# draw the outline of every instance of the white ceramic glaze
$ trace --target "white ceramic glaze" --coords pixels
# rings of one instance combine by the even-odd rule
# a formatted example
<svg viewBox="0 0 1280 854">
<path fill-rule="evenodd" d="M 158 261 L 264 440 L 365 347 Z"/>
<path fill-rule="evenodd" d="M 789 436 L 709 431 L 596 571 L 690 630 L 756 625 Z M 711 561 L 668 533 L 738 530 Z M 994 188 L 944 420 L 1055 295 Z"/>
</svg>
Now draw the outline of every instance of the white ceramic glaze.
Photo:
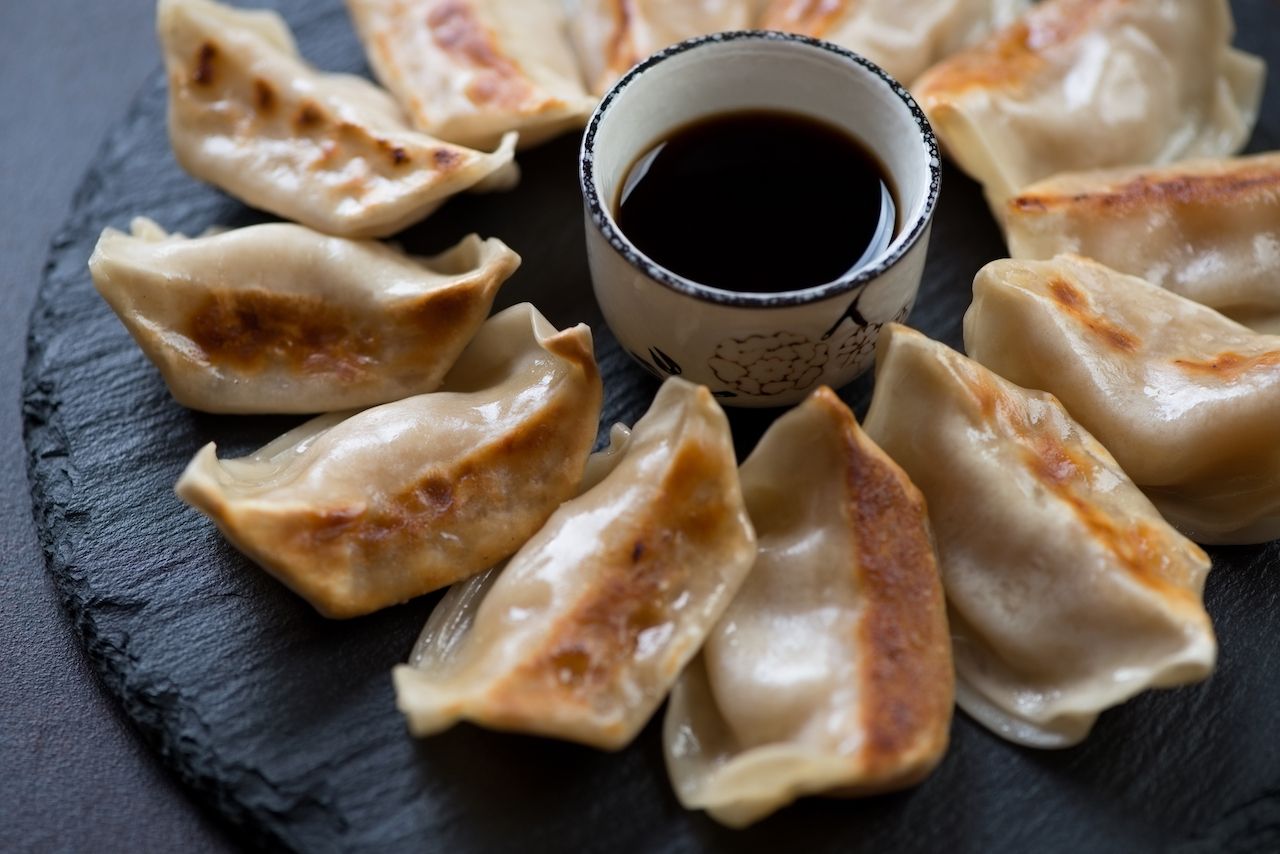
<svg viewBox="0 0 1280 854">
<path fill-rule="evenodd" d="M 906 90 L 874 64 L 840 47 L 801 36 L 755 31 L 723 33 L 692 39 L 654 55 L 627 74 L 605 97 L 590 122 L 581 153 L 580 173 L 586 208 L 588 253 L 595 293 L 610 328 L 632 356 L 660 377 L 675 374 L 708 386 L 727 405 L 755 407 L 793 405 L 819 384 L 842 387 L 871 366 L 879 330 L 887 322 L 904 320 L 914 303 L 922 275 L 940 180 L 940 158 L 928 121 Z M 884 253 L 865 267 L 825 286 L 773 294 L 738 293 L 702 286 L 655 265 L 619 231 L 612 213 L 619 185 L 635 160 L 656 142 L 692 120 L 722 112 L 760 108 L 785 110 L 817 117 L 848 130 L 874 151 L 890 172 L 902 216 L 899 234 Z"/>
</svg>

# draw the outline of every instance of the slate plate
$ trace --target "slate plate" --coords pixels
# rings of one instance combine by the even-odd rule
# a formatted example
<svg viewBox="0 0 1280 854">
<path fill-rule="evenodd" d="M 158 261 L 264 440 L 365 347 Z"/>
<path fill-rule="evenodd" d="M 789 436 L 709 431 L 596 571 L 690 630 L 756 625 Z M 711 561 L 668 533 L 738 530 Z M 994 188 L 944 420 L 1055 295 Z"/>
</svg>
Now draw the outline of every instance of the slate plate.
<svg viewBox="0 0 1280 854">
<path fill-rule="evenodd" d="M 913 792 L 861 801 L 806 801 L 745 832 L 732 832 L 677 806 L 665 777 L 656 720 L 632 747 L 616 755 L 469 728 L 415 743 L 394 707 L 389 670 L 404 659 L 437 596 L 349 623 L 327 622 L 223 543 L 211 524 L 176 501 L 171 486 L 195 450 L 212 439 L 232 456 L 251 451 L 297 421 L 193 414 L 172 402 L 157 375 L 92 288 L 85 264 L 100 230 L 140 214 L 187 233 L 260 221 L 263 217 L 183 175 L 167 149 L 163 76 L 157 72 L 101 151 L 55 244 L 32 325 L 25 389 L 26 436 L 37 518 L 49 567 L 86 647 L 110 689 L 166 763 L 254 844 L 302 850 L 598 851 L 881 850 L 1023 851 L 1280 850 L 1280 751 L 1275 712 L 1280 706 L 1280 545 L 1216 550 L 1206 598 L 1222 643 L 1219 670 L 1204 686 L 1148 694 L 1103 717 L 1085 746 L 1050 754 L 1015 748 L 957 714 L 951 750 L 935 776 Z M 526 180 L 515 194 L 461 199 L 402 239 L 422 253 L 442 248 L 471 230 L 502 237 L 525 257 L 525 267 L 505 288 L 498 305 L 533 299 L 556 325 L 591 322 L 607 390 L 603 424 L 634 421 L 648 404 L 656 384 L 619 352 L 590 296 L 575 175 L 576 139 L 565 139 L 521 157 Z M 973 273 L 1004 250 L 975 186 L 952 169 L 946 175 L 925 285 L 912 324 L 956 346 Z M 308 57 L 325 69 L 365 71 L 362 57 L 338 0 L 279 2 Z M 1267 0 L 1237 0 L 1241 45 L 1280 64 L 1280 7 Z M 1280 147 L 1280 82 L 1274 72 L 1253 151 Z M 748 451 L 771 414 L 738 412 L 733 417 L 740 452 Z M 862 413 L 871 388 L 866 378 L 843 392 Z"/>
</svg>

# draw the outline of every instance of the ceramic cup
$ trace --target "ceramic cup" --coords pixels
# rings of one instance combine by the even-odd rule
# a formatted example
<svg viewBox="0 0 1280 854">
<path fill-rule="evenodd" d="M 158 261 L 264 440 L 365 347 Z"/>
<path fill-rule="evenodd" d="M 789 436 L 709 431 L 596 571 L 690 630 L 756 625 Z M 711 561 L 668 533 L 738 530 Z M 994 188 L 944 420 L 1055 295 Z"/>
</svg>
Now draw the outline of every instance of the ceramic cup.
<svg viewBox="0 0 1280 854">
<path fill-rule="evenodd" d="M 721 33 L 689 40 L 655 54 L 621 79 L 601 102 L 588 125 L 580 157 L 580 178 L 586 209 L 588 254 L 594 290 L 605 318 L 621 345 L 641 364 L 660 377 L 676 375 L 707 386 L 727 405 L 760 407 L 796 404 L 820 383 L 840 388 L 871 367 L 878 332 L 885 323 L 905 320 L 914 303 L 923 271 L 941 172 L 937 143 L 926 117 L 904 87 L 871 62 L 835 45 L 796 35 L 751 31 Z M 639 156 L 684 125 L 707 116 L 748 109 L 773 109 L 809 115 L 845 129 L 871 149 L 889 172 L 900 212 L 899 232 L 884 253 L 832 283 L 781 293 L 741 293 L 704 286 L 659 266 L 638 250 L 618 227 L 613 212 L 620 185 Z"/>
</svg>

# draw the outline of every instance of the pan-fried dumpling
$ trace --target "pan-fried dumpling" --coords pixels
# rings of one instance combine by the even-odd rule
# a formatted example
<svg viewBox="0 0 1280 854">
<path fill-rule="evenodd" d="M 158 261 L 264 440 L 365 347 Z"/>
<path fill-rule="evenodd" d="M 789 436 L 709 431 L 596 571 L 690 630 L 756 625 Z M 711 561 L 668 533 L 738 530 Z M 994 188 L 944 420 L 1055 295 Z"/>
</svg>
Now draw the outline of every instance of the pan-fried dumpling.
<svg viewBox="0 0 1280 854">
<path fill-rule="evenodd" d="M 1180 685 L 1207 678 L 1215 663 L 1217 642 L 1202 603 L 1203 584 L 1211 563 L 1203 551 L 1168 525 L 1101 444 L 1075 423 L 1052 395 L 1021 389 L 945 346 L 897 324 L 883 331 L 877 349 L 876 391 L 863 428 L 904 469 L 925 496 L 938 549 L 952 635 L 958 705 L 992 731 L 1011 741 L 1042 748 L 1066 747 L 1085 739 L 1099 713 L 1149 688 Z"/>
<path fill-rule="evenodd" d="M 727 418 L 707 390 L 678 379 L 667 380 L 608 473 L 595 487 L 563 505 L 484 590 L 474 584 L 439 605 L 412 665 L 394 671 L 398 705 L 416 735 L 437 733 L 464 719 L 493 728 L 556 737 L 611 750 L 627 745 L 647 722 L 738 589 L 756 557 L 755 538 L 742 501 Z"/>
<path fill-rule="evenodd" d="M 557 332 L 531 305 L 523 304 L 504 311 L 485 324 L 447 377 L 443 390 L 351 414 L 334 414 L 312 420 L 244 459 L 218 461 L 213 444 L 201 449 L 176 486 L 180 497 L 213 519 L 231 542 L 327 616 L 341 618 L 363 615 L 477 574 L 516 551 L 575 490 L 596 433 L 602 393 L 587 326 Z"/>
<path fill-rule="evenodd" d="M 586 92 L 568 39 L 565 15 L 560 0 L 346 0 L 373 69 L 381 82 L 394 94 L 419 130 L 461 145 L 487 149 L 497 145 L 507 131 L 518 131 L 520 146 L 525 148 L 584 125 L 597 100 Z"/>
<path fill-rule="evenodd" d="M 771 0 L 759 22 L 759 28 L 799 33 L 839 44 L 877 63 L 897 79 L 908 84 L 937 62 L 988 37 L 991 33 L 1011 23 L 1030 5 L 1029 0 Z"/>
<path fill-rule="evenodd" d="M 158 27 L 169 76 L 169 131 L 177 161 L 193 176 L 216 185 L 249 204 L 328 233 L 350 237 L 388 236 L 426 217 L 452 195 L 467 190 L 507 189 L 519 178 L 514 162 L 515 135 L 504 139 L 496 152 L 489 154 L 446 143 L 412 129 L 389 94 L 357 76 L 318 73 L 300 58 L 288 28 L 275 12 L 237 10 L 206 0 L 159 0 Z"/>
<path fill-rule="evenodd" d="M 1225 156 L 1239 151 L 1248 140 L 1257 116 L 1266 71 L 1263 61 L 1230 48 L 1234 28 L 1227 0 L 1046 0 L 990 40 L 931 69 L 912 88 L 950 154 L 965 171 L 981 182 L 998 217 L 1006 200 L 1027 185 L 1060 172 L 1143 164 L 1163 164 L 1184 158 Z"/>
<path fill-rule="evenodd" d="M 1053 392 L 1073 416 L 1109 448 L 1122 467 L 1172 523 L 1201 543 L 1257 543 L 1280 537 L 1280 338 L 1256 333 L 1199 304 L 1081 257 L 1061 256 L 1051 261 L 997 261 L 982 269 L 974 283 L 974 301 L 965 320 L 965 343 L 973 358 L 1015 383 Z"/>
<path fill-rule="evenodd" d="M 588 89 L 601 96 L 633 66 L 653 53 L 689 38 L 720 31 L 745 29 L 750 27 L 766 0 L 564 0 L 569 10 L 570 30 Z"/>
<path fill-rule="evenodd" d="M 96 286 L 149 358 L 157 365 L 176 400 L 193 409 L 223 413 L 312 413 L 361 408 L 435 390 L 488 314 L 498 289 L 519 265 L 519 257 L 501 242 L 471 236 L 446 253 L 430 259 L 412 258 L 380 243 L 331 237 L 291 224 L 265 224 L 193 239 L 167 234 L 152 221 L 138 219 L 130 236 L 113 229 L 104 230 L 89 264 Z"/>
<path fill-rule="evenodd" d="M 736 597 L 672 692 L 664 729 L 667 764 L 678 797 L 687 808 L 706 810 L 719 821 L 737 827 L 753 823 L 804 794 L 864 795 L 901 789 L 918 783 L 937 765 L 946 750 L 954 700 L 952 659 L 943 596 L 923 498 L 899 467 L 867 438 L 846 406 L 825 386 L 774 424 L 739 471 L 743 493 L 760 544 L 756 564 Z"/>
<path fill-rule="evenodd" d="M 1189 161 L 1162 168 L 1129 168 L 1059 175 L 1022 190 L 1004 209 L 1010 254 L 1017 259 L 1048 260 L 1061 253 L 1077 253 L 1209 306 L 1259 331 L 1280 332 L 1280 152 L 1241 158 Z"/>
</svg>

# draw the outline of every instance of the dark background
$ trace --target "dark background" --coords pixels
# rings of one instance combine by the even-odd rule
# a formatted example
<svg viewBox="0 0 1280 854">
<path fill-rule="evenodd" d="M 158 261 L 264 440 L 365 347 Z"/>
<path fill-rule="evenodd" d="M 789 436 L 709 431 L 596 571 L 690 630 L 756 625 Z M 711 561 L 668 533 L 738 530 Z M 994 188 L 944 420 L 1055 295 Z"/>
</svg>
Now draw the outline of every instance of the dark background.
<svg viewBox="0 0 1280 854">
<path fill-rule="evenodd" d="M 108 127 L 119 120 L 147 74 L 160 65 L 153 32 L 154 0 L 0 0 L 0 851 L 139 850 L 223 851 L 230 847 L 220 822 L 204 813 L 147 750 L 89 668 L 45 572 L 33 525 L 20 421 L 20 375 L 25 356 L 28 318 L 51 240 Z"/>
<path fill-rule="evenodd" d="M 89 670 L 48 579 L 32 525 L 18 403 L 27 319 L 50 242 L 108 126 L 119 122 L 145 76 L 160 64 L 152 33 L 152 0 L 0 0 L 0 186 L 6 227 L 0 231 L 0 293 L 4 294 L 0 343 L 0 413 L 6 433 L 0 447 L 2 589 L 0 599 L 0 850 L 217 850 L 229 847 L 220 825 L 197 808 L 152 757 Z M 1151 803 L 1144 783 L 1161 778 L 1158 760 L 1137 745 L 1122 745 L 1112 753 L 1117 765 L 1095 787 L 1090 762 L 1010 748 L 984 736 L 976 753 L 966 752 L 963 740 L 949 759 L 953 767 L 999 763 L 997 780 L 1026 780 L 1026 765 L 1054 771 L 1052 798 L 1058 808 L 1087 802 L 1094 827 L 1058 828 L 1044 811 L 999 816 L 1040 847 L 1051 836 L 1059 848 L 1104 834 L 1118 850 L 1131 838 L 1153 839 L 1150 818 L 1181 807 Z M 1223 756 L 1212 768 L 1184 769 L 1192 784 L 1176 802 L 1193 804 L 1206 789 L 1230 789 L 1235 771 L 1273 750 L 1276 735 L 1262 728 L 1221 738 L 1207 707 L 1183 697 L 1178 707 L 1202 712 L 1179 726 L 1184 740 L 1224 743 L 1245 753 Z M 1255 624 L 1231 623 L 1240 635 L 1224 634 L 1224 667 L 1215 680 L 1215 698 L 1229 686 L 1266 678 L 1276 642 Z M 997 827 L 977 810 L 948 829 L 969 828 L 960 840 L 972 846 L 1017 847 L 1016 836 L 991 837 Z M 1163 699 L 1149 698 L 1116 714 L 1126 722 L 1111 733 L 1135 732 L 1168 716 L 1156 714 Z M 1267 823 L 1252 810 L 1251 792 L 1224 798 L 1240 806 L 1221 818 L 1245 830 Z M 1273 567 L 1274 556 L 1215 582 L 1225 592 Z M 529 745 L 529 770 L 545 772 L 552 749 Z M 1254 28 L 1239 39 L 1255 51 L 1280 36 Z M 489 750 L 496 740 L 463 733 L 456 748 Z M 951 789 L 948 797 L 961 812 L 984 792 Z M 1252 11 L 1280 11 L 1274 0 L 1241 0 L 1236 7 Z M 833 808 L 810 808 L 792 819 L 835 814 Z M 964 244 L 960 233 L 943 233 L 938 245 Z M 1143 804 L 1142 815 L 1126 814 L 1126 800 Z M 502 784 L 480 771 L 471 784 Z M 1269 711 L 1255 708 L 1252 720 L 1267 720 Z M 959 282 L 970 270 L 945 272 Z M 1274 800 L 1275 792 L 1260 792 L 1258 802 Z M 1250 694 L 1242 686 L 1235 700 L 1243 703 Z M 1248 601 L 1247 591 L 1230 596 L 1232 601 Z M 586 819 L 617 821 L 621 816 L 595 816 Z M 962 186 L 950 182 L 953 201 Z M 699 834 L 704 843 L 721 837 Z"/>
</svg>

